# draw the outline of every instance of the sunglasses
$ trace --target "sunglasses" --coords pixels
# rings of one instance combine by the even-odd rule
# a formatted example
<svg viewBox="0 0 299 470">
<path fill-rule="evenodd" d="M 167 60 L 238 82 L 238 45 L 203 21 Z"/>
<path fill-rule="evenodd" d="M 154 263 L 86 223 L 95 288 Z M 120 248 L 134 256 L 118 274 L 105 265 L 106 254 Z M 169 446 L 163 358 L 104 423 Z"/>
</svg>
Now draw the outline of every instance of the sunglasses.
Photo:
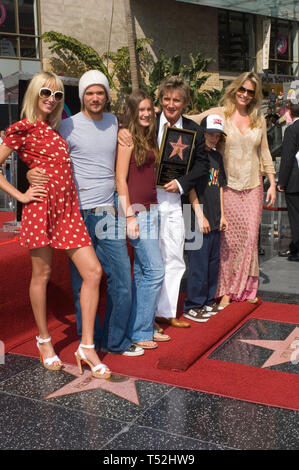
<svg viewBox="0 0 299 470">
<path fill-rule="evenodd" d="M 64 92 L 62 91 L 57 91 L 53 92 L 51 89 L 44 87 L 39 90 L 39 97 L 43 99 L 48 99 L 53 96 L 55 101 L 58 102 L 62 101 L 62 100 L 64 96 Z"/>
<path fill-rule="evenodd" d="M 253 97 L 255 96 L 255 90 L 244 88 L 246 87 L 241 86 L 238 90 L 238 92 L 245 94 L 243 93 L 247 92 L 248 96 Z"/>
</svg>

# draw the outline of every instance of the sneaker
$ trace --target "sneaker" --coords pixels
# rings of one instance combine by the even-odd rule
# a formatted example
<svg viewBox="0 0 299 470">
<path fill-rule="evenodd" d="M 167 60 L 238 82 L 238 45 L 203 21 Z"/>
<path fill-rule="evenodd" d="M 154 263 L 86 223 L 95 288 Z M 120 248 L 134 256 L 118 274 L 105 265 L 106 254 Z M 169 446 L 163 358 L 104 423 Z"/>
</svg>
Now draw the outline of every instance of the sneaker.
<svg viewBox="0 0 299 470">
<path fill-rule="evenodd" d="M 144 350 L 142 347 L 135 345 L 132 344 L 128 349 L 121 353 L 121 355 L 126 356 L 140 356 L 144 354 Z"/>
<path fill-rule="evenodd" d="M 196 322 L 204 322 L 208 321 L 211 316 L 211 313 L 206 311 L 205 307 L 201 307 L 203 308 L 194 308 L 189 310 L 183 314 L 184 316 L 185 317 Z"/>
<path fill-rule="evenodd" d="M 140 356 L 144 354 L 144 349 L 139 346 L 138 346 L 131 344 L 131 346 L 127 348 L 127 350 L 120 352 L 110 351 L 105 348 L 102 347 L 101 350 L 103 353 L 118 354 L 120 355 L 132 357 L 136 356 Z"/>
<path fill-rule="evenodd" d="M 207 305 L 204 307 L 206 311 L 212 315 L 213 315 L 217 314 L 221 309 L 222 311 L 224 307 L 220 306 L 216 303 L 214 303 L 210 305 Z"/>
</svg>

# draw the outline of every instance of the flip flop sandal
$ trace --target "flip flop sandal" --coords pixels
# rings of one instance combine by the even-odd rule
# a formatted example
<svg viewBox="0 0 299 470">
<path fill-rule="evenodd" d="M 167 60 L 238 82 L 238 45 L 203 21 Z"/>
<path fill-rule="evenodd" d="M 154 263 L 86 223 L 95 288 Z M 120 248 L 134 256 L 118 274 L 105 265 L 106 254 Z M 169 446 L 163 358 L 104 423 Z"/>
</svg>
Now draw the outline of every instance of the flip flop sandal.
<svg viewBox="0 0 299 470">
<path fill-rule="evenodd" d="M 220 304 L 219 303 L 218 308 L 221 307 L 220 310 L 222 310 L 231 304 L 231 302 L 226 302 L 228 303 Z"/>
<path fill-rule="evenodd" d="M 165 342 L 170 341 L 171 337 L 169 335 L 165 334 L 161 334 L 160 332 L 156 331 L 155 331 L 153 336 L 153 340 L 157 342 Z"/>
<path fill-rule="evenodd" d="M 132 343 L 136 346 L 138 346 L 144 349 L 155 349 L 159 346 L 153 341 L 149 340 L 148 341 L 144 341 L 143 343 L 143 341 L 135 343 Z M 152 343 L 151 347 L 150 345 L 147 345 L 144 343 Z"/>
</svg>

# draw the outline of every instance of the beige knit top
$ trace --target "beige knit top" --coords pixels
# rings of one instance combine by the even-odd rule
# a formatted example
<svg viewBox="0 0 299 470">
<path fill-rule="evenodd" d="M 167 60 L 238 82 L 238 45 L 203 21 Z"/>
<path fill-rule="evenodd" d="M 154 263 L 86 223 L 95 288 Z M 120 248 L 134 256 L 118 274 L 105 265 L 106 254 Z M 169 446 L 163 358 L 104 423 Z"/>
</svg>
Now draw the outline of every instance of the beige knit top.
<svg viewBox="0 0 299 470">
<path fill-rule="evenodd" d="M 231 188 L 239 191 L 248 189 L 252 189 L 260 185 L 260 174 L 275 174 L 275 171 L 270 151 L 268 145 L 265 119 L 262 116 L 262 127 L 258 128 L 249 129 L 244 133 L 241 132 L 231 119 L 225 119 L 225 125 L 224 130 L 227 135 L 224 148 L 218 150 L 223 154 L 223 161 L 227 179 L 227 185 Z M 209 114 L 217 114 L 224 118 L 223 107 L 217 107 L 204 112 L 199 115 L 187 116 L 199 124 L 204 117 Z"/>
</svg>

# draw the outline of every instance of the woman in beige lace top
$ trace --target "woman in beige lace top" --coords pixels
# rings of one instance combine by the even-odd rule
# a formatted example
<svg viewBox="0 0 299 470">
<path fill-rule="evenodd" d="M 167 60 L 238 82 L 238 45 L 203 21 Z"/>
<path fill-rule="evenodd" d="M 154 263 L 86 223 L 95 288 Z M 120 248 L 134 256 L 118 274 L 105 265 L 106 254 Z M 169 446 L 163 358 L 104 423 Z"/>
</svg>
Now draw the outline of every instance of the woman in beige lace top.
<svg viewBox="0 0 299 470">
<path fill-rule="evenodd" d="M 220 149 L 223 156 L 228 185 L 224 189 L 224 209 L 226 218 L 228 222 L 228 230 L 221 233 L 220 256 L 220 269 L 216 296 L 220 299 L 220 305 L 227 306 L 231 300 L 240 301 L 247 300 L 253 302 L 257 301 L 256 295 L 258 287 L 258 234 L 263 202 L 263 190 L 262 175 L 266 175 L 271 183 L 267 192 L 266 201 L 269 206 L 273 205 L 276 197 L 275 172 L 267 142 L 266 123 L 260 109 L 262 98 L 262 93 L 260 80 L 254 72 L 246 72 L 239 76 L 228 86 L 222 99 L 222 106 L 211 109 L 197 116 L 191 116 L 198 123 L 208 114 L 219 114 L 225 118 L 225 132 L 227 136 L 224 148 Z"/>
</svg>

